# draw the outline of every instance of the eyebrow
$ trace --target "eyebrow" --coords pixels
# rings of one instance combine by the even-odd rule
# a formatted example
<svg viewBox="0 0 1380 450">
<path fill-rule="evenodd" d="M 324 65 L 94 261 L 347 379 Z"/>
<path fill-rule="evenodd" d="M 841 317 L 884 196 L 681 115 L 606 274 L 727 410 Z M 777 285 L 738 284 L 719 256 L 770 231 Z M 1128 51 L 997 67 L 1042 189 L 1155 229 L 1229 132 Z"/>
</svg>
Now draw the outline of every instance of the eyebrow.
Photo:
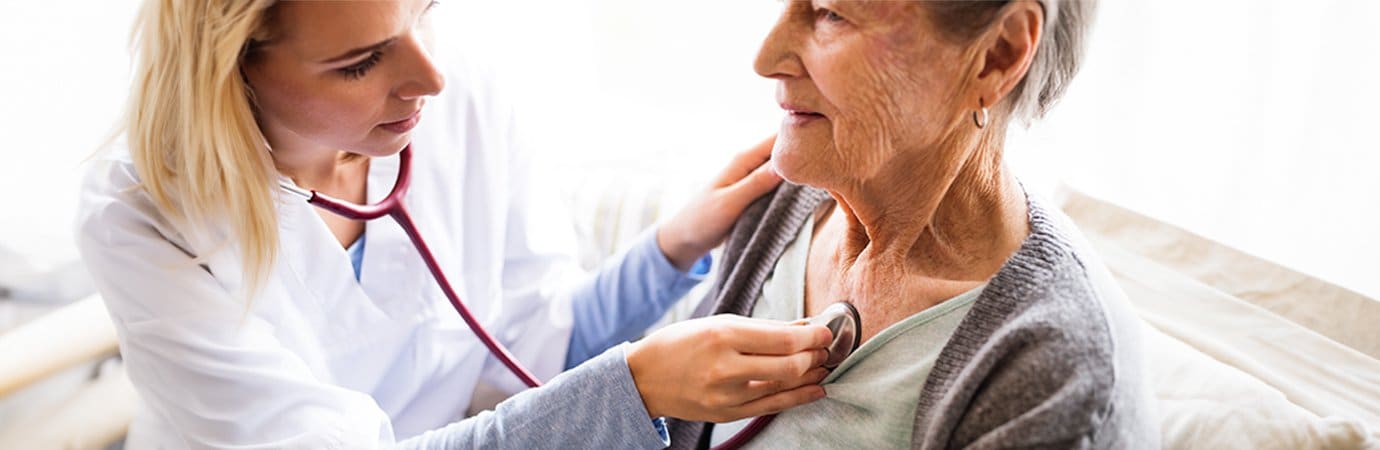
<svg viewBox="0 0 1380 450">
<path fill-rule="evenodd" d="M 323 64 L 328 64 L 337 63 L 353 59 L 364 54 L 373 52 L 394 42 L 397 38 L 395 37 L 370 45 L 353 49 L 335 57 L 322 61 Z"/>
</svg>

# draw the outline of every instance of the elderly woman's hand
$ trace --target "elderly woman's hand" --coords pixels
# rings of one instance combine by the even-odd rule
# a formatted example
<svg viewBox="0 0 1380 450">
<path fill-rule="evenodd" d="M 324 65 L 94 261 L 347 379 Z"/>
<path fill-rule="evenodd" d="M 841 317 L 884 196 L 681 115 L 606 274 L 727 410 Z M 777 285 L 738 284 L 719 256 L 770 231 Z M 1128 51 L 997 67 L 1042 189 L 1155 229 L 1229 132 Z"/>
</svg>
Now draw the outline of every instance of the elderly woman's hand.
<svg viewBox="0 0 1380 450">
<path fill-rule="evenodd" d="M 678 269 L 687 270 L 700 258 L 723 242 L 738 217 L 751 202 L 775 188 L 781 180 L 769 163 L 775 140 L 774 136 L 737 155 L 715 179 L 709 190 L 691 202 L 669 221 L 660 226 L 657 233 L 657 241 L 662 251 Z"/>
<path fill-rule="evenodd" d="M 823 398 L 825 390 L 817 384 L 828 374 L 822 366 L 827 356 L 825 348 L 831 340 L 829 329 L 821 325 L 809 325 L 802 322 L 789 323 L 727 315 L 718 315 L 672 324 L 629 346 L 626 357 L 634 382 L 651 417 L 672 417 L 686 420 L 722 422 L 774 413 Z"/>
</svg>

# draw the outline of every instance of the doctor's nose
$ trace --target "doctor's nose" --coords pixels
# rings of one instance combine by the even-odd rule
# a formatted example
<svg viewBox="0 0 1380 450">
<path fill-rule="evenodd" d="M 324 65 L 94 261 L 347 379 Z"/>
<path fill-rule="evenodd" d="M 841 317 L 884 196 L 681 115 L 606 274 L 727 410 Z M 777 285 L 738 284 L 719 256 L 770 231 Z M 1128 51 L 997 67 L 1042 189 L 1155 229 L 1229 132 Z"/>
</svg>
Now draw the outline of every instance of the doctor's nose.
<svg viewBox="0 0 1380 450">
<path fill-rule="evenodd" d="M 420 97 L 436 95 L 444 89 L 445 83 L 444 76 L 440 73 L 422 39 L 418 33 L 413 33 L 411 37 L 406 40 L 403 51 L 408 62 L 403 69 L 405 73 L 399 84 L 394 90 L 394 95 L 404 100 L 410 100 Z"/>
</svg>

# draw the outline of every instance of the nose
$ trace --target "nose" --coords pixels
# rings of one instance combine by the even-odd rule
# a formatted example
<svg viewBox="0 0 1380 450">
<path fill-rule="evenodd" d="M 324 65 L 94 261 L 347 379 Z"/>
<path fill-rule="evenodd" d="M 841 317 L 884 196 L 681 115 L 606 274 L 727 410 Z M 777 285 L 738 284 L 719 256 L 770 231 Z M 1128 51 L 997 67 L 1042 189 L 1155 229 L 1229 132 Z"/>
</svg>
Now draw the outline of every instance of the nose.
<svg viewBox="0 0 1380 450">
<path fill-rule="evenodd" d="M 411 100 L 421 97 L 436 95 L 444 89 L 445 83 L 444 77 L 439 71 L 420 33 L 414 32 L 403 43 L 403 50 L 404 56 L 410 63 L 403 65 L 404 72 L 401 81 L 394 90 L 394 95 L 404 100 Z"/>
<path fill-rule="evenodd" d="M 796 47 L 799 41 L 798 36 L 798 26 L 792 18 L 791 8 L 787 7 L 765 39 L 754 62 L 754 69 L 761 77 L 777 79 L 791 78 L 801 76 L 804 72 Z"/>
</svg>

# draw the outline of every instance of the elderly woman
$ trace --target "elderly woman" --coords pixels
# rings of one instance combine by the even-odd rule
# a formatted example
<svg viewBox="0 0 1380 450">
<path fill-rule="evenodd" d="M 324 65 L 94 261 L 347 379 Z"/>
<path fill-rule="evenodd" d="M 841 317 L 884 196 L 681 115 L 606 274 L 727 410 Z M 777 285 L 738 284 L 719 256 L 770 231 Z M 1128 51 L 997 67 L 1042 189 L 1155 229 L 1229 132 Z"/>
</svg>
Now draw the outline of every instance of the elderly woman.
<svg viewBox="0 0 1380 450">
<path fill-rule="evenodd" d="M 863 344 L 824 380 L 828 398 L 779 414 L 748 445 L 787 448 L 1158 448 L 1157 427 L 1151 417 L 1136 321 L 1117 286 L 1058 212 L 1028 195 L 1002 159 L 1008 124 L 1040 117 L 1060 95 L 1078 67 L 1081 45 L 1094 5 L 1080 0 L 936 2 L 868 2 L 820 0 L 789 2 L 758 54 L 755 71 L 778 82 L 777 101 L 786 112 L 772 160 L 787 183 L 749 209 L 738 223 L 726 249 L 723 270 L 709 298 L 716 310 L 784 320 L 814 315 L 836 301 L 849 301 L 860 311 Z M 672 427 L 673 447 L 688 448 L 723 441 L 742 425 L 677 422 Z"/>
</svg>

